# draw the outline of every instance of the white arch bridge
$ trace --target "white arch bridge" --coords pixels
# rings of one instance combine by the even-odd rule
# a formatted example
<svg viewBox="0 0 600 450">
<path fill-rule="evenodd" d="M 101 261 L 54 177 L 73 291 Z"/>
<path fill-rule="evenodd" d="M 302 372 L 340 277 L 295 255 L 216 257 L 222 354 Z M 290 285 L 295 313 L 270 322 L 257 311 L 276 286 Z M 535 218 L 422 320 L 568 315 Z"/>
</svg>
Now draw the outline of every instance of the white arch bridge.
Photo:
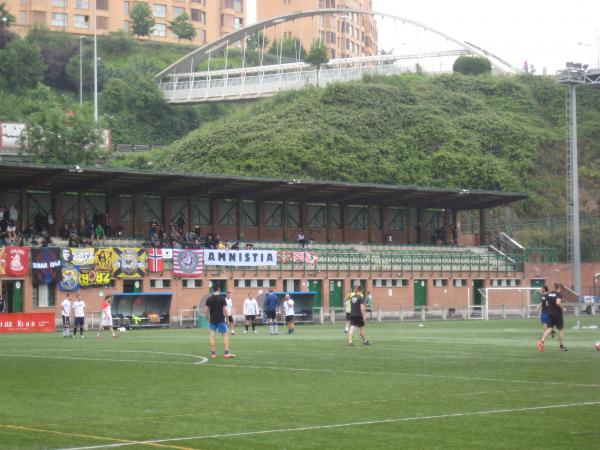
<svg viewBox="0 0 600 450">
<path fill-rule="evenodd" d="M 518 70 L 495 55 L 473 44 L 456 39 L 413 20 L 384 13 L 350 9 L 331 8 L 294 13 L 272 18 L 243 28 L 222 37 L 193 51 L 159 73 L 156 78 L 159 88 L 169 103 L 196 103 L 241 100 L 272 96 L 281 91 L 303 89 L 311 86 L 359 79 L 366 75 L 393 75 L 407 72 L 422 71 L 430 73 L 450 71 L 454 60 L 461 55 L 473 55 L 484 56 L 490 60 L 495 71 L 515 74 Z M 302 61 L 299 51 L 294 61 L 290 62 L 282 57 L 282 51 L 270 56 L 276 58 L 277 63 L 265 64 L 265 45 L 258 49 L 258 65 L 247 65 L 247 49 L 246 40 L 248 36 L 274 28 L 276 37 L 279 24 L 309 17 L 328 16 L 346 19 L 351 14 L 367 14 L 380 18 L 379 27 L 388 23 L 393 26 L 393 39 L 398 42 L 399 50 L 373 56 L 333 59 L 318 69 Z M 236 49 L 237 67 L 228 67 L 232 60 L 229 49 Z M 220 67 L 214 70 L 216 56 Z"/>
</svg>

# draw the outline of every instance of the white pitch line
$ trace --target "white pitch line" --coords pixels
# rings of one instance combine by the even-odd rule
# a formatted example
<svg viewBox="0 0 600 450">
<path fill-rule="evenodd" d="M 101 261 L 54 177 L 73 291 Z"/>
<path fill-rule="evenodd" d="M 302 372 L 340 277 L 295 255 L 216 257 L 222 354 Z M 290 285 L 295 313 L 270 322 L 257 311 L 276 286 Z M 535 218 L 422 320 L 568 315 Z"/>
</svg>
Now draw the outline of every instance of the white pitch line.
<svg viewBox="0 0 600 450">
<path fill-rule="evenodd" d="M 550 405 L 531 407 L 492 410 L 434 415 L 364 421 L 333 424 L 280 429 L 260 430 L 244 432 L 184 437 L 165 439 L 158 439 L 127 442 L 122 442 L 111 444 L 79 447 L 65 448 L 60 450 L 86 450 L 122 447 L 134 445 L 155 444 L 196 440 L 200 440 L 270 434 L 322 430 L 358 426 L 374 425 L 415 421 L 420 421 L 461 417 L 478 416 L 498 414 L 568 408 L 586 406 L 593 406 L 600 405 L 600 401 L 591 401 L 579 403 Z"/>
<path fill-rule="evenodd" d="M 28 358 L 41 359 L 53 359 L 76 360 L 90 361 L 113 362 L 137 362 L 149 364 L 176 365 L 195 365 L 207 363 L 208 359 L 201 356 L 182 354 L 169 353 L 165 352 L 140 351 L 114 350 L 114 351 L 104 350 L 106 352 L 142 353 L 165 354 L 167 355 L 191 357 L 198 360 L 194 362 L 161 361 L 155 361 L 131 359 L 94 358 L 90 357 L 59 356 L 45 355 L 18 354 L 0 353 L 0 357 Z"/>
</svg>

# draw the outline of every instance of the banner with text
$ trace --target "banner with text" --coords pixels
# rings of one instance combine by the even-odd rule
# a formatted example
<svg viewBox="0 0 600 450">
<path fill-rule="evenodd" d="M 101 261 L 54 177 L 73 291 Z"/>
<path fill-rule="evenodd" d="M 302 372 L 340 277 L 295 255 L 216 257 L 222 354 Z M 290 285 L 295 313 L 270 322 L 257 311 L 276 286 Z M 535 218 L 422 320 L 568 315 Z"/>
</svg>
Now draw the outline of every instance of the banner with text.
<svg viewBox="0 0 600 450">
<path fill-rule="evenodd" d="M 53 311 L 52 313 L 14 313 L 0 314 L 0 333 L 31 332 L 55 332 L 55 315 Z"/>
<path fill-rule="evenodd" d="M 57 282 L 61 277 L 61 263 L 60 248 L 53 248 L 45 247 L 43 248 L 31 248 L 31 259 L 32 277 L 34 284 L 49 284 Z"/>
<path fill-rule="evenodd" d="M 277 266 L 277 250 L 204 250 L 204 261 L 205 265 L 225 266 Z"/>
</svg>

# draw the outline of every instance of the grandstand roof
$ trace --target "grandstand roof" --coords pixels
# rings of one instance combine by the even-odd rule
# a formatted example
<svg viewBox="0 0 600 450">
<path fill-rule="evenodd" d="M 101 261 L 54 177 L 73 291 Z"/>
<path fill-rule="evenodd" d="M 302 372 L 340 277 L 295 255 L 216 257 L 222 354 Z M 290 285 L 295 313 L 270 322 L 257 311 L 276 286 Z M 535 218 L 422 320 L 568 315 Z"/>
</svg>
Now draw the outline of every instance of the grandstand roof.
<svg viewBox="0 0 600 450">
<path fill-rule="evenodd" d="M 275 201 L 282 200 L 313 203 L 328 202 L 347 204 L 367 204 L 385 207 L 394 206 L 403 207 L 469 209 L 490 208 L 511 203 L 528 197 L 527 193 L 490 191 L 454 188 L 428 188 L 412 186 L 387 185 L 294 179 L 279 179 L 165 171 L 147 171 L 127 169 L 99 168 L 0 162 L 0 191 L 15 189 L 46 190 L 58 192 L 81 191 L 102 192 L 108 194 L 129 194 L 140 193 L 174 197 L 191 195 L 213 198 L 238 198 Z"/>
</svg>

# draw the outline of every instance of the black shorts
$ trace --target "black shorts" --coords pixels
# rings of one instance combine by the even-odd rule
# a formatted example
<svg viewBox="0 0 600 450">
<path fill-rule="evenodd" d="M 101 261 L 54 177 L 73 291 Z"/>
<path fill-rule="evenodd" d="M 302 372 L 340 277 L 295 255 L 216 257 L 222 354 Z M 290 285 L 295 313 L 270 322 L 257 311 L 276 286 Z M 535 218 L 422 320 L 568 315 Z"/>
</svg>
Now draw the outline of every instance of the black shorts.
<svg viewBox="0 0 600 450">
<path fill-rule="evenodd" d="M 74 324 L 76 328 L 78 326 L 83 327 L 84 323 L 84 317 L 75 317 L 75 319 Z"/>
<path fill-rule="evenodd" d="M 267 318 L 270 319 L 276 319 L 276 311 L 267 311 L 266 314 Z"/>
<path fill-rule="evenodd" d="M 547 326 L 550 328 L 555 327 L 559 330 L 562 330 L 564 326 L 562 313 L 551 313 L 548 315 L 548 319 Z"/>
<path fill-rule="evenodd" d="M 62 319 L 63 328 L 70 325 L 70 320 L 69 316 L 64 316 L 63 314 Z"/>
<path fill-rule="evenodd" d="M 294 315 L 287 315 L 289 316 L 285 316 L 285 319 L 286 323 L 294 322 Z"/>
<path fill-rule="evenodd" d="M 256 319 L 256 315 L 245 315 L 246 322 L 247 321 L 254 321 Z"/>
<path fill-rule="evenodd" d="M 234 323 L 234 321 L 233 316 L 228 316 L 227 319 L 228 319 L 228 323 Z"/>
<path fill-rule="evenodd" d="M 350 313 L 346 312 L 346 321 L 350 321 L 351 317 Z"/>
<path fill-rule="evenodd" d="M 362 317 L 351 316 L 350 319 L 350 323 L 352 326 L 363 327 L 365 326 L 365 323 Z"/>
</svg>

